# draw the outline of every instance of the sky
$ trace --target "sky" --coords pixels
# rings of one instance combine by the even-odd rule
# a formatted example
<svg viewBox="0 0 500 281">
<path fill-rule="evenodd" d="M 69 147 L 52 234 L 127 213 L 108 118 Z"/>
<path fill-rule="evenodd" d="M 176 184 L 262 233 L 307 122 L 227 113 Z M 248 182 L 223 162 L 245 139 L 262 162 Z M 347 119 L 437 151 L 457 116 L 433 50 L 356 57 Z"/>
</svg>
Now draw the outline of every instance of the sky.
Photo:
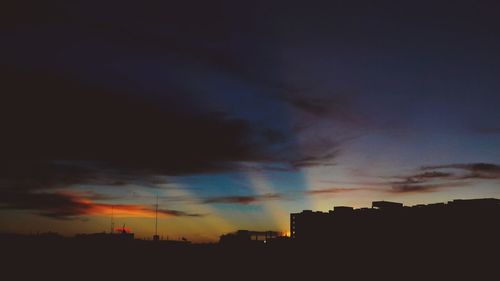
<svg viewBox="0 0 500 281">
<path fill-rule="evenodd" d="M 0 232 L 29 233 L 55 231 L 65 235 L 109 231 L 112 212 L 116 226 L 129 226 L 139 239 L 153 236 L 156 198 L 159 210 L 158 233 L 166 239 L 183 237 L 196 242 L 217 241 L 219 235 L 240 229 L 288 231 L 289 214 L 307 209 L 327 211 L 336 206 L 370 207 L 373 200 L 390 200 L 409 205 L 447 201 L 460 198 L 500 198 L 500 24 L 498 1 L 249 1 L 81 1 L 31 1 L 8 3 L 0 12 L 0 93 Z"/>
</svg>

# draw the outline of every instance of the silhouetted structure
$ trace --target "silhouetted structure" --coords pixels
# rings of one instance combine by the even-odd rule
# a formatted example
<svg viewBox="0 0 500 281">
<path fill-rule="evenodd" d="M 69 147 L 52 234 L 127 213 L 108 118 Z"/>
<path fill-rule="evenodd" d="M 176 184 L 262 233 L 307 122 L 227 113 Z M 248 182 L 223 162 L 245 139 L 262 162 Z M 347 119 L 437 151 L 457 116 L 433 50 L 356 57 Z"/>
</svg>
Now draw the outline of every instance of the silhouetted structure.
<svg viewBox="0 0 500 281">
<path fill-rule="evenodd" d="M 81 239 L 90 240 L 111 241 L 133 241 L 134 239 L 134 233 L 129 232 L 125 227 L 125 224 L 122 228 L 118 229 L 120 233 L 115 233 L 114 231 L 110 233 L 101 232 L 101 233 L 80 234 L 76 234 L 74 238 Z"/>
<path fill-rule="evenodd" d="M 55 234 L 24 235 L 0 234 L 0 248 L 5 261 L 2 269 L 11 271 L 15 276 L 28 277 L 30 273 L 36 274 L 36 278 L 55 280 L 58 273 L 63 281 L 76 272 L 81 279 L 90 280 L 103 276 L 116 279 L 116 273 L 123 274 L 120 279 L 144 280 L 147 273 L 157 274 L 152 268 L 168 268 L 168 275 L 181 280 L 216 279 L 251 279 L 268 277 L 270 273 L 285 279 L 313 280 L 333 276 L 342 279 L 368 280 L 381 275 L 386 280 L 401 280 L 409 276 L 419 280 L 491 280 L 480 274 L 496 274 L 500 249 L 500 199 L 478 199 L 474 200 L 454 200 L 450 202 L 406 207 L 399 203 L 382 201 L 374 202 L 371 208 L 356 209 L 339 205 L 329 212 L 306 211 L 291 215 L 292 240 L 274 231 L 256 231 L 242 230 L 220 236 L 220 244 L 190 244 L 188 239 L 151 241 L 133 239 L 133 235 L 123 227 L 114 233 L 81 234 L 74 238 L 65 238 Z M 462 269 L 469 269 L 470 275 L 463 274 Z M 25 281 L 35 278 L 20 278 Z"/>
<path fill-rule="evenodd" d="M 395 209 L 403 207 L 403 204 L 401 203 L 386 201 L 375 201 L 373 202 L 372 203 L 372 208 L 381 209 Z M 334 209 L 335 211 L 335 208 Z"/>
<path fill-rule="evenodd" d="M 280 236 L 279 232 L 273 231 L 255 231 L 243 230 L 239 230 L 235 232 L 222 235 L 220 237 L 219 243 L 223 244 L 227 244 L 234 245 L 238 244 L 243 245 L 241 244 L 261 243 L 265 243 Z"/>
<path fill-rule="evenodd" d="M 159 241 L 160 239 L 160 238 L 157 231 L 158 227 L 158 196 L 156 197 L 155 214 L 155 234 L 153 236 L 153 241 Z"/>
<path fill-rule="evenodd" d="M 300 213 L 293 213 L 290 217 L 290 232 L 293 240 L 302 243 L 316 243 L 328 244 L 341 243 L 346 241 L 360 243 L 385 243 L 393 246 L 406 240 L 416 243 L 424 243 L 440 241 L 444 243 L 452 241 L 461 243 L 465 239 L 473 239 L 492 240 L 499 235 L 500 211 L 500 200 L 492 198 L 484 199 L 454 200 L 449 202 L 408 207 L 400 203 L 384 201 L 376 201 L 372 203 L 372 208 L 355 209 L 350 207 L 336 207 L 330 212 L 314 212 L 310 210 L 306 210 Z"/>
</svg>

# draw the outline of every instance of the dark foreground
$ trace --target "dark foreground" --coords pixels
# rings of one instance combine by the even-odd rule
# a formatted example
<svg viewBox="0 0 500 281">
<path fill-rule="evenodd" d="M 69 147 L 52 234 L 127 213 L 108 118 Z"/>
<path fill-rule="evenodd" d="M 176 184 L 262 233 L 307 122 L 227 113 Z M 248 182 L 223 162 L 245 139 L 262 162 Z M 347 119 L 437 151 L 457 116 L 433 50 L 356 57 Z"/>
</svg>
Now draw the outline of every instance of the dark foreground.
<svg viewBox="0 0 500 281">
<path fill-rule="evenodd" d="M 217 244 L 205 245 L 176 245 L 157 243 L 150 241 L 80 241 L 73 239 L 40 240 L 36 239 L 1 239 L 0 244 L 2 252 L 2 272 L 3 280 L 149 280 L 192 280 L 196 279 L 213 280 L 247 280 L 251 279 L 274 280 L 290 279 L 295 280 L 305 280 L 382 279 L 405 280 L 411 279 L 426 280 L 496 280 L 500 271 L 500 238 L 479 233 L 470 238 L 459 236 L 436 240 L 405 239 L 400 237 L 394 237 L 379 242 L 356 239 L 323 243 L 310 243 L 302 245 L 288 241 L 272 244 L 222 245 Z"/>
</svg>

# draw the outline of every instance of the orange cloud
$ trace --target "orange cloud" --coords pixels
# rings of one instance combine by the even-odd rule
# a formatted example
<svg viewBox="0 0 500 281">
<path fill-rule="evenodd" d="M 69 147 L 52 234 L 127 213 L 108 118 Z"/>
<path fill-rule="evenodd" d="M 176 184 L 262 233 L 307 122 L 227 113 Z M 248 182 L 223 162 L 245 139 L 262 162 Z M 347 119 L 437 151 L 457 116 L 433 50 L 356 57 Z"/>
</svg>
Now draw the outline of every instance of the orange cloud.
<svg viewBox="0 0 500 281">
<path fill-rule="evenodd" d="M 30 198 L 23 206 L 24 209 L 30 209 L 39 211 L 41 215 L 61 219 L 70 219 L 78 216 L 87 215 L 99 216 L 102 215 L 108 216 L 112 214 L 117 217 L 154 217 L 156 213 L 155 209 L 147 206 L 132 204 L 119 204 L 97 203 L 84 194 L 73 192 L 63 191 L 52 193 L 36 193 L 30 194 Z M 184 216 L 191 217 L 204 216 L 201 214 L 190 213 L 178 210 L 164 209 L 158 209 L 158 215 L 162 217 L 177 217 Z"/>
</svg>

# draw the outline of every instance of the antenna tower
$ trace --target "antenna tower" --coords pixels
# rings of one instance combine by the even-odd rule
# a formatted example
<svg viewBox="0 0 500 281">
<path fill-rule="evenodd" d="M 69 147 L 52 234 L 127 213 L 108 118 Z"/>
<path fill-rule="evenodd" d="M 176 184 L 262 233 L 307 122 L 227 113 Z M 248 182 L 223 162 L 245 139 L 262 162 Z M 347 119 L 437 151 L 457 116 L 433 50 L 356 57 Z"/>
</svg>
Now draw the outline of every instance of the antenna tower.
<svg viewBox="0 0 500 281">
<path fill-rule="evenodd" d="M 157 234 L 158 217 L 158 194 L 156 197 L 155 214 L 155 233 L 153 237 L 154 242 L 159 240 L 158 232 Z"/>
<path fill-rule="evenodd" d="M 112 206 L 111 222 L 110 231 L 111 234 L 115 233 L 114 232 L 114 206 Z"/>
</svg>

